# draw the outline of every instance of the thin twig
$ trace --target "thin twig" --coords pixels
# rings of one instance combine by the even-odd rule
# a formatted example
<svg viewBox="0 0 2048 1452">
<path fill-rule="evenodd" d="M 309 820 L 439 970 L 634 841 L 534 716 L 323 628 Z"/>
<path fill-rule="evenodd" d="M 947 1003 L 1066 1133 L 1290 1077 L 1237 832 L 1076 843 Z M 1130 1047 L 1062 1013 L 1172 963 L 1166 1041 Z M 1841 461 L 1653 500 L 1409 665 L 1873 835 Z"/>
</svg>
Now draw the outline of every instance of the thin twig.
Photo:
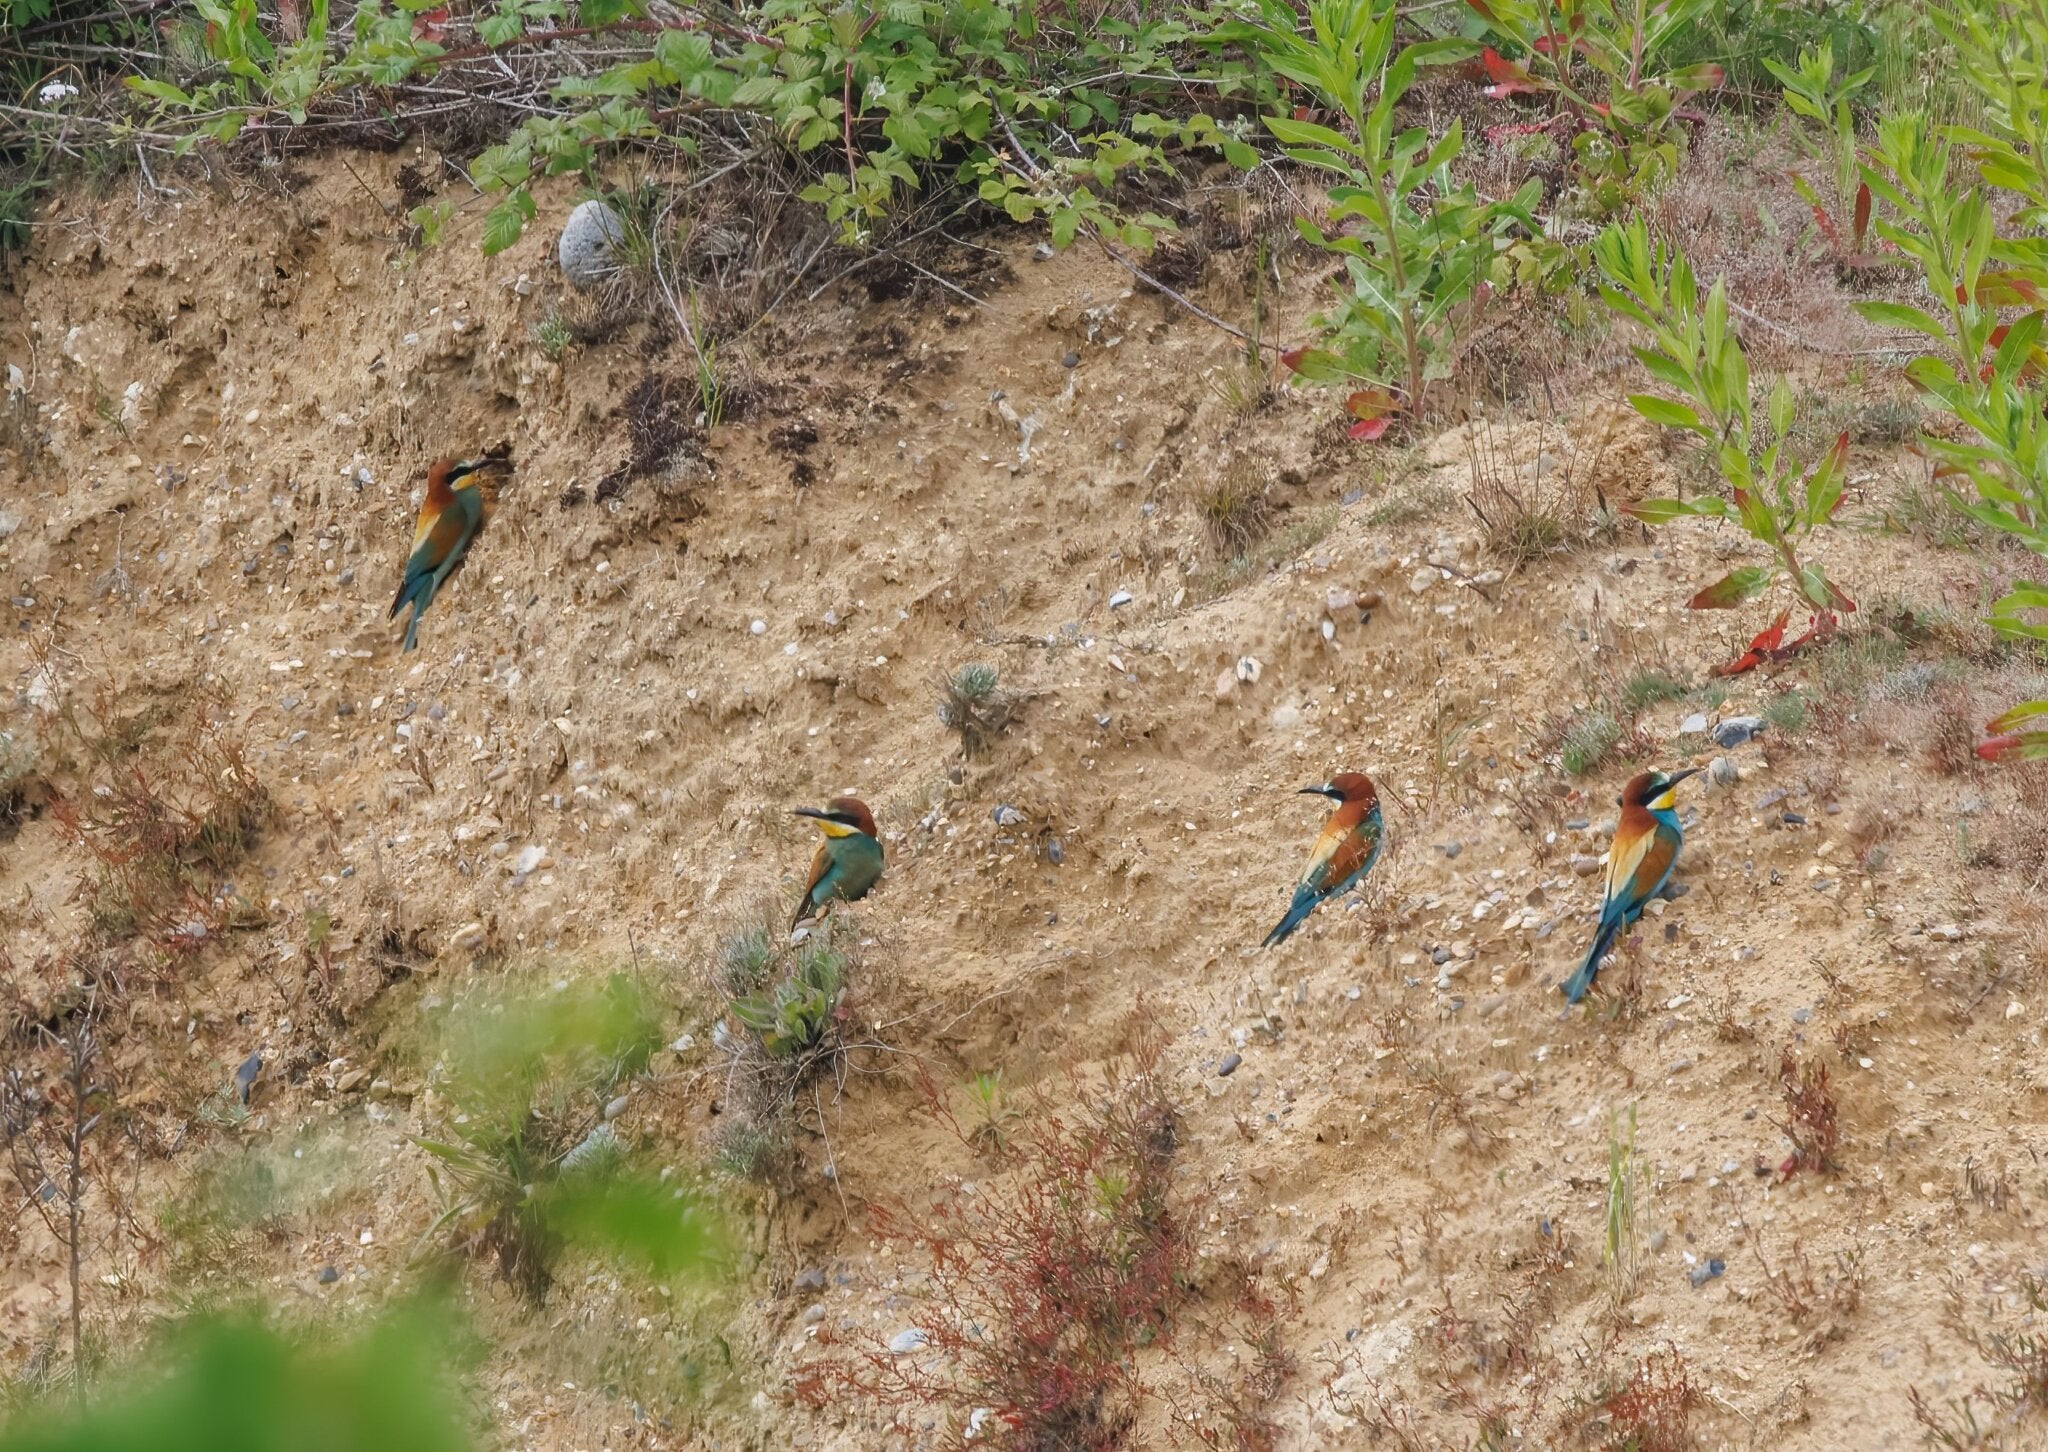
<svg viewBox="0 0 2048 1452">
<path fill-rule="evenodd" d="M 1909 347 L 1878 347 L 1856 350 L 1845 350 L 1834 344 L 1813 342 L 1792 329 L 1765 316 L 1731 299 L 1728 305 L 1732 311 L 1809 352 L 1839 357 L 1880 357 L 1888 359 L 1908 359 L 1921 350 Z"/>
<path fill-rule="evenodd" d="M 950 290 L 978 307 L 987 307 L 986 303 L 975 295 L 940 275 L 907 258 L 898 258 L 902 263 L 914 271 Z"/>
<path fill-rule="evenodd" d="M 1106 256 L 1164 296 L 1213 326 L 1248 344 L 1255 341 L 1250 335 L 1213 314 L 1114 251 L 1098 233 L 1095 238 Z"/>
</svg>

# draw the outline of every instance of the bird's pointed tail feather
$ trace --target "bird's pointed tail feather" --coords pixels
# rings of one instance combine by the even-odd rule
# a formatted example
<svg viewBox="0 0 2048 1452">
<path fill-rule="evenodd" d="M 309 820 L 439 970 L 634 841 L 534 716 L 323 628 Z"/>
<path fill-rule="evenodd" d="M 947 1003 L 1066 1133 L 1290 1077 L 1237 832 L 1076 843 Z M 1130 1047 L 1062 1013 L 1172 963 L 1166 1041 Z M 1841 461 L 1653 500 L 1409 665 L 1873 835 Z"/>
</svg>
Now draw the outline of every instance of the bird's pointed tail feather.
<svg viewBox="0 0 2048 1452">
<path fill-rule="evenodd" d="M 1568 1003 L 1576 1004 L 1582 1000 L 1591 987 L 1602 963 L 1624 925 L 1623 915 L 1617 913 L 1611 916 L 1604 916 L 1598 933 L 1584 961 L 1575 973 L 1560 986 Z"/>
<path fill-rule="evenodd" d="M 1296 896 L 1287 913 L 1276 927 L 1270 932 L 1262 943 L 1262 947 L 1269 948 L 1278 944 L 1291 935 L 1318 905 L 1320 898 L 1311 893 L 1301 893 Z"/>
</svg>

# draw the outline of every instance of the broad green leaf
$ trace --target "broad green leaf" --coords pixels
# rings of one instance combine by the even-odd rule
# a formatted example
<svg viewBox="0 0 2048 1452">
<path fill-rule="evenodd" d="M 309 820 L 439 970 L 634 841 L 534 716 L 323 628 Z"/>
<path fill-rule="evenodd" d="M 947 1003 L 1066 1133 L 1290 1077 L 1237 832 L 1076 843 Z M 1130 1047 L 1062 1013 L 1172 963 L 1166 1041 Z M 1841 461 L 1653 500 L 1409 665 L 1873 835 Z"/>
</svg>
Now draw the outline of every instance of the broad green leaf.
<svg viewBox="0 0 2048 1452">
<path fill-rule="evenodd" d="M 1688 608 L 1699 610 L 1733 608 L 1756 596 L 1769 586 L 1777 571 L 1775 567 L 1745 567 L 1732 572 L 1719 581 L 1696 594 L 1688 603 Z"/>
<path fill-rule="evenodd" d="M 522 188 L 508 194 L 489 210 L 484 221 L 482 247 L 486 255 L 494 255 L 504 251 L 518 241 L 526 223 L 534 215 L 535 205 L 529 193 Z"/>
<path fill-rule="evenodd" d="M 1711 431 L 1703 422 L 1695 410 L 1683 404 L 1654 395 L 1638 394 L 1629 396 L 1628 401 L 1639 415 L 1659 426 L 1679 428 L 1702 435 L 1710 435 Z"/>
</svg>

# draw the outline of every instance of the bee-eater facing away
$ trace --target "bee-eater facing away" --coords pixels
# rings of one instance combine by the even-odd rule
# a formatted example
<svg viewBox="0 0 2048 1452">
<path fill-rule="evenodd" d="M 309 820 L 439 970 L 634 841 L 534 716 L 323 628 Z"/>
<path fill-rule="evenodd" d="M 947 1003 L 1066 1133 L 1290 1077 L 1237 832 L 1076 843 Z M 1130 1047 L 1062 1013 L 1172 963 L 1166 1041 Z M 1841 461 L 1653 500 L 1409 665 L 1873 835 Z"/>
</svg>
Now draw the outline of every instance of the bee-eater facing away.
<svg viewBox="0 0 2048 1452">
<path fill-rule="evenodd" d="M 443 584 L 463 565 L 469 549 L 496 508 L 497 470 L 510 468 L 510 459 L 499 455 L 463 461 L 438 459 L 429 466 L 425 498 L 417 518 L 414 545 L 390 613 L 394 619 L 408 604 L 412 605 L 401 653 L 416 649 L 419 621 Z"/>
<path fill-rule="evenodd" d="M 792 929 L 806 918 L 818 916 L 833 898 L 854 902 L 869 892 L 883 872 L 884 856 L 873 816 L 865 804 L 853 797 L 837 797 L 824 809 L 794 808 L 794 814 L 815 820 L 826 838 L 817 852 L 792 924 Z"/>
<path fill-rule="evenodd" d="M 1307 866 L 1296 887 L 1288 912 L 1261 944 L 1268 948 L 1285 940 L 1324 901 L 1342 895 L 1365 876 L 1377 860 L 1384 845 L 1383 821 L 1374 783 L 1363 773 L 1347 772 L 1336 775 L 1323 784 L 1301 788 L 1299 794 L 1323 795 L 1338 803 L 1316 841 Z"/>
<path fill-rule="evenodd" d="M 1655 770 L 1639 774 L 1626 784 L 1619 799 L 1622 810 L 1609 851 L 1602 910 L 1597 935 L 1582 965 L 1560 987 L 1568 1002 L 1576 1005 L 1590 989 L 1602 962 L 1619 935 L 1637 921 L 1646 906 L 1664 887 L 1672 874 L 1682 843 L 1682 828 L 1675 810 L 1675 787 L 1700 769 L 1695 767 L 1672 773 Z"/>
</svg>

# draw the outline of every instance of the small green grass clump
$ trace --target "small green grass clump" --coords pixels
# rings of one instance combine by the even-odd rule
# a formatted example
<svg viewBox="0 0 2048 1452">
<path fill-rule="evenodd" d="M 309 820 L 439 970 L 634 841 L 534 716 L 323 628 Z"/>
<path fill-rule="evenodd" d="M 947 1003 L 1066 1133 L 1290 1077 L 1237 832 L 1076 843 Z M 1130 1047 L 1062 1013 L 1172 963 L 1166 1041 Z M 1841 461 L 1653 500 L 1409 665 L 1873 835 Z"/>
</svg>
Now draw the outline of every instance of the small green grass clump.
<svg viewBox="0 0 2048 1452">
<path fill-rule="evenodd" d="M 1603 711 L 1588 711 L 1577 717 L 1565 727 L 1560 740 L 1560 758 L 1565 771 L 1574 776 L 1586 775 L 1606 761 L 1620 741 L 1622 734 L 1620 724 Z"/>
<path fill-rule="evenodd" d="M 1635 673 L 1623 686 L 1620 703 L 1624 711 L 1632 715 L 1639 713 L 1651 706 L 1685 697 L 1688 688 L 1669 673 L 1654 668 Z"/>
<path fill-rule="evenodd" d="M 1782 735 L 1795 737 L 1804 730 L 1809 715 L 1809 704 L 1804 692 L 1794 688 L 1773 697 L 1760 708 L 1760 716 Z"/>
<path fill-rule="evenodd" d="M 970 759 L 983 755 L 994 740 L 1008 728 L 1015 714 L 1016 700 L 1001 688 L 998 670 L 984 662 L 963 664 L 940 683 L 940 696 L 936 710 L 939 721 L 959 736 L 963 755 Z"/>
<path fill-rule="evenodd" d="M 534 340 L 548 360 L 558 362 L 564 357 L 575 341 L 575 332 L 559 314 L 551 313 L 534 326 Z"/>
</svg>

